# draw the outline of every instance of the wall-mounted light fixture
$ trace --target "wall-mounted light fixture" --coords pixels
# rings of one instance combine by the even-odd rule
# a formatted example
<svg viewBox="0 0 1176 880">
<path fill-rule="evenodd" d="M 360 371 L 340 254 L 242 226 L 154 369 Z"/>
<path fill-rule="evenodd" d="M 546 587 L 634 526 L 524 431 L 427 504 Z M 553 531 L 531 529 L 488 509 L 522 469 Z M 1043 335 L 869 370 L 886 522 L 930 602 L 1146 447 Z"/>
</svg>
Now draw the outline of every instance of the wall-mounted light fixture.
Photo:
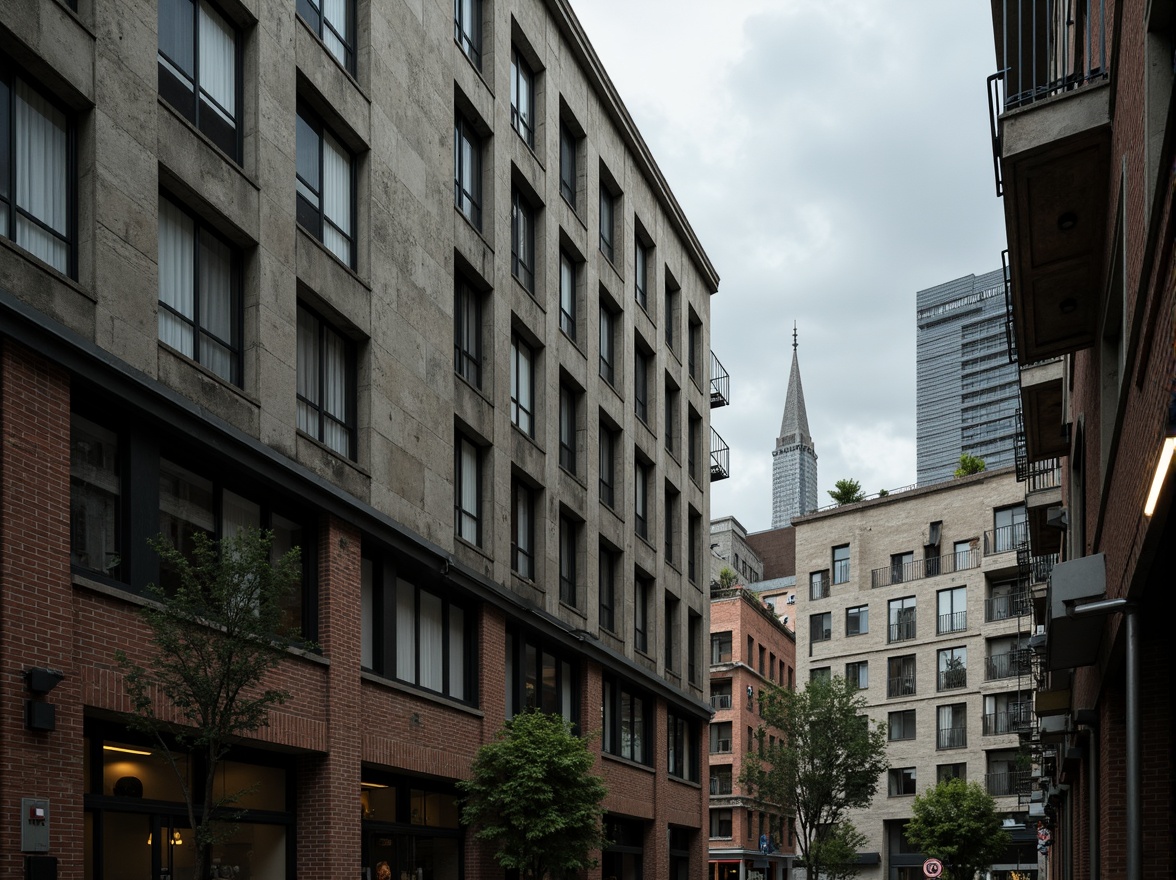
<svg viewBox="0 0 1176 880">
<path fill-rule="evenodd" d="M 1163 442 L 1150 489 L 1145 503 L 1144 514 L 1149 517 L 1153 515 L 1176 449 L 1176 380 L 1173 380 L 1173 389 L 1170 393 L 1168 412 Z"/>
</svg>

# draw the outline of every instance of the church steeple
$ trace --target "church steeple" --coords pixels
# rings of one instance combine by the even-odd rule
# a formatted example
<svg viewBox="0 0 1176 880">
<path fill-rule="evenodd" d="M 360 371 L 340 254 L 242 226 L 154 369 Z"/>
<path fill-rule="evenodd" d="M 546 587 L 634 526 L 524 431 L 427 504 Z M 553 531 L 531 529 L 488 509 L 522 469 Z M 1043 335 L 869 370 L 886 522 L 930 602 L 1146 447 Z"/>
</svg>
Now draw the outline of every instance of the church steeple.
<svg viewBox="0 0 1176 880">
<path fill-rule="evenodd" d="M 798 360 L 798 333 L 794 322 L 792 360 L 781 427 L 773 455 L 773 528 L 789 525 L 793 517 L 816 510 L 817 505 L 817 472 L 815 448 L 810 435 Z"/>
</svg>

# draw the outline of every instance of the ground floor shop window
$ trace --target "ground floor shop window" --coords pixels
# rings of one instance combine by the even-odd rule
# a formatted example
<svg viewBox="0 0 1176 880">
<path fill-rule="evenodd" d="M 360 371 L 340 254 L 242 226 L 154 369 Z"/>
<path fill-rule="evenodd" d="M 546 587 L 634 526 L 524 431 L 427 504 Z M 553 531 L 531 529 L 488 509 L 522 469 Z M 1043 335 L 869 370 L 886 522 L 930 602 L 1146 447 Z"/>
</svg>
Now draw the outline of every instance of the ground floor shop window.
<svg viewBox="0 0 1176 880">
<path fill-rule="evenodd" d="M 630 820 L 613 817 L 605 817 L 605 833 L 609 843 L 602 852 L 601 863 L 603 880 L 643 880 L 643 857 L 644 823 L 638 820 Z"/>
<path fill-rule="evenodd" d="M 463 873 L 462 832 L 459 823 L 458 798 L 454 784 L 365 770 L 361 781 L 360 798 L 363 820 L 363 880 L 461 880 Z"/>
</svg>

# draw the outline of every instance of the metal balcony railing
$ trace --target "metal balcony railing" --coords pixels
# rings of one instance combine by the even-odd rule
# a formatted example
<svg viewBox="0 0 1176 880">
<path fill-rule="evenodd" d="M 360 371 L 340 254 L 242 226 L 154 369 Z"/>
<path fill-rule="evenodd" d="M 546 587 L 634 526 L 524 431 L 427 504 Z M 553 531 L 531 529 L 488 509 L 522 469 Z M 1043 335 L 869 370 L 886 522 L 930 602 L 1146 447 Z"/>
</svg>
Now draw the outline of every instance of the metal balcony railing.
<svg viewBox="0 0 1176 880">
<path fill-rule="evenodd" d="M 711 776 L 710 781 L 710 795 L 727 795 L 732 794 L 733 790 L 732 779 L 730 776 Z"/>
<path fill-rule="evenodd" d="M 891 698 L 915 695 L 916 691 L 915 680 L 915 676 L 912 674 L 888 678 L 887 685 L 887 697 Z"/>
<path fill-rule="evenodd" d="M 1020 546 L 1028 544 L 1028 523 L 1023 520 L 1009 525 L 1003 526 L 984 532 L 983 541 L 984 557 L 1016 551 Z"/>
<path fill-rule="evenodd" d="M 960 632 L 967 629 L 967 618 L 966 611 L 961 611 L 945 614 L 939 614 L 937 622 L 937 635 L 955 632 Z"/>
<path fill-rule="evenodd" d="M 985 783 L 988 793 L 993 796 L 1010 796 L 1028 792 L 1031 784 L 1030 770 L 1006 771 L 985 773 Z"/>
<path fill-rule="evenodd" d="M 991 597 L 985 600 L 985 622 L 992 622 L 1009 619 L 1026 615 L 1030 612 L 1030 595 L 1028 589 L 1017 589 L 1010 593 L 1003 595 Z"/>
<path fill-rule="evenodd" d="M 1027 494 L 1060 487 L 1062 470 L 1060 459 L 1056 458 L 1052 458 L 1041 461 L 1027 463 L 1026 472 Z"/>
<path fill-rule="evenodd" d="M 711 708 L 717 710 L 730 709 L 732 705 L 732 696 L 729 694 L 721 694 L 719 695 L 711 695 L 710 700 Z"/>
<path fill-rule="evenodd" d="M 1028 649 L 1017 649 L 994 655 L 985 658 L 985 680 L 993 680 L 1014 677 L 1030 673 L 1031 663 L 1030 653 Z"/>
<path fill-rule="evenodd" d="M 1027 701 L 1009 703 L 1007 710 L 983 715 L 983 735 L 988 736 L 1021 733 L 1029 730 L 1032 724 L 1032 703 Z"/>
<path fill-rule="evenodd" d="M 821 572 L 819 576 L 810 578 L 810 600 L 828 598 L 830 594 L 830 583 L 826 572 Z"/>
<path fill-rule="evenodd" d="M 871 587 L 876 588 L 980 567 L 980 552 L 973 550 L 969 550 L 903 563 L 895 563 L 871 571 Z"/>
<path fill-rule="evenodd" d="M 711 355 L 710 386 L 710 404 L 711 408 L 726 406 L 730 403 L 729 389 L 730 383 L 730 378 L 728 373 L 712 350 Z"/>
<path fill-rule="evenodd" d="M 938 690 L 942 691 L 960 688 L 967 686 L 967 668 L 964 668 L 940 671 L 938 674 Z"/>
<path fill-rule="evenodd" d="M 1009 251 L 1006 247 L 1001 253 L 1001 261 L 1004 283 L 1005 325 L 1005 337 L 1009 363 L 1014 364 L 1018 363 L 1012 295 L 1011 273 L 1009 267 Z M 999 156 L 994 154 L 994 163 L 996 167 L 998 197 L 1000 196 L 1003 184 L 1001 178 Z M 994 149 L 997 145 L 997 141 L 994 136 Z"/>
<path fill-rule="evenodd" d="M 732 753 L 732 739 L 720 739 L 712 741 L 711 754 Z"/>
<path fill-rule="evenodd" d="M 729 447 L 712 426 L 711 431 L 710 456 L 710 478 L 711 482 L 729 478 Z"/>
<path fill-rule="evenodd" d="M 916 638 L 916 620 L 913 614 L 908 618 L 889 625 L 888 638 L 888 642 L 892 643 L 910 640 Z"/>
<path fill-rule="evenodd" d="M 1023 583 L 1028 585 L 1047 583 L 1054 567 L 1058 560 L 1058 554 L 1049 554 L 1037 556 L 1032 556 L 1030 548 L 1027 544 L 1017 548 L 1017 557 L 1019 573 Z"/>
<path fill-rule="evenodd" d="M 966 727 L 962 726 L 957 727 L 943 728 L 937 730 L 937 749 L 954 749 L 966 747 L 967 742 L 966 731 Z"/>
</svg>

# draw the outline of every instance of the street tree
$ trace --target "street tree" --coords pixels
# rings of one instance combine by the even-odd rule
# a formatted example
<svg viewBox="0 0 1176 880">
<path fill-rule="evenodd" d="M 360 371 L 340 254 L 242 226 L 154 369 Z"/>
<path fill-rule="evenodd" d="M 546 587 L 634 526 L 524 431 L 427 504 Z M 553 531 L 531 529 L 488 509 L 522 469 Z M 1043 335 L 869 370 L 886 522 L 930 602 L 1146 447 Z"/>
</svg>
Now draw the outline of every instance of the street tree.
<svg viewBox="0 0 1176 880">
<path fill-rule="evenodd" d="M 140 612 L 151 632 L 149 658 L 142 665 L 121 649 L 114 652 L 133 708 L 127 719 L 128 726 L 152 737 L 179 781 L 194 839 L 193 880 L 205 879 L 211 847 L 231 836 L 241 813 L 232 808 L 251 789 L 218 791 L 215 783 L 219 766 L 239 738 L 267 726 L 269 710 L 289 698 L 285 690 L 263 687 L 262 678 L 279 664 L 290 647 L 310 648 L 283 620 L 287 599 L 301 581 L 300 549 L 294 548 L 276 560 L 272 558 L 272 533 L 253 529 L 217 541 L 199 532 L 193 536 L 190 554 L 181 553 L 161 536 L 149 542 L 170 574 L 168 589 L 153 583 L 146 588 L 149 601 Z M 200 779 L 190 778 L 188 757 L 204 771 Z"/>
<path fill-rule="evenodd" d="M 594 759 L 584 740 L 574 734 L 568 721 L 557 715 L 528 710 L 507 721 L 494 742 L 483 745 L 476 754 L 469 779 L 457 783 L 464 796 L 462 821 L 476 829 L 474 837 L 495 847 L 495 859 L 502 868 L 517 869 L 524 880 L 552 880 L 594 868 L 598 862 L 595 854 L 604 844 L 602 802 L 607 792 L 603 780 L 592 773 Z"/>
<path fill-rule="evenodd" d="M 865 496 L 862 491 L 860 481 L 846 478 L 837 481 L 833 490 L 826 490 L 837 506 L 853 503 L 863 500 Z"/>
<path fill-rule="evenodd" d="M 965 453 L 960 455 L 959 464 L 953 475 L 957 478 L 964 477 L 985 471 L 986 467 L 985 461 L 979 457 Z"/>
<path fill-rule="evenodd" d="M 770 685 L 761 698 L 763 723 L 756 733 L 758 749 L 745 762 L 739 780 L 751 795 L 765 804 L 779 804 L 792 812 L 796 820 L 798 846 L 810 877 L 849 878 L 857 873 L 853 863 L 862 838 L 848 820 L 848 810 L 868 807 L 882 775 L 888 767 L 884 724 L 871 724 L 865 714 L 866 701 L 852 684 L 839 677 L 813 679 L 801 692 Z"/>
<path fill-rule="evenodd" d="M 944 780 L 915 798 L 912 809 L 914 815 L 905 828 L 908 842 L 925 854 L 939 859 L 945 864 L 945 880 L 971 880 L 977 872 L 985 872 L 1003 853 L 1011 841 L 996 810 L 994 798 L 977 783 L 958 778 Z"/>
</svg>

